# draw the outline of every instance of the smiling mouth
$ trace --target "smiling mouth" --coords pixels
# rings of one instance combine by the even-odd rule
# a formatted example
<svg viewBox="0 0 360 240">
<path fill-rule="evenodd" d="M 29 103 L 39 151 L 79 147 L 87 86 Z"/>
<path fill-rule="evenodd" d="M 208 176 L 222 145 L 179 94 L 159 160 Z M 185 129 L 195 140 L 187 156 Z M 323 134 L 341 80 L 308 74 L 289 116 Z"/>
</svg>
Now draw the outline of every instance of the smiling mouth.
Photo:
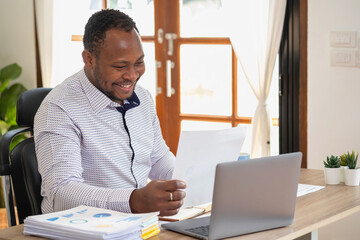
<svg viewBox="0 0 360 240">
<path fill-rule="evenodd" d="M 116 87 L 117 85 L 120 89 L 121 87 L 121 90 L 126 91 L 131 91 L 134 85 L 134 83 L 127 83 L 125 84 L 116 84 Z"/>
</svg>

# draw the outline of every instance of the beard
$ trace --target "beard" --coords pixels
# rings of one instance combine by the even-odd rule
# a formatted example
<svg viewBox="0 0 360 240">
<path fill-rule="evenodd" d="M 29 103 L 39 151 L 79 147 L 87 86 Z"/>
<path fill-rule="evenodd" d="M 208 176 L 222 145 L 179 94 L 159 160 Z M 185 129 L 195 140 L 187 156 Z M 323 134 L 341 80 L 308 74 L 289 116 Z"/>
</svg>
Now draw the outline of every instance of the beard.
<svg viewBox="0 0 360 240">
<path fill-rule="evenodd" d="M 122 104 L 124 100 L 128 98 L 133 94 L 136 84 L 140 77 L 134 81 L 128 80 L 121 81 L 121 84 L 132 84 L 134 85 L 130 95 L 128 96 L 120 97 L 115 94 L 112 87 L 115 83 L 111 83 L 111 86 L 107 87 L 106 87 L 108 82 L 112 82 L 107 80 L 101 72 L 98 67 L 97 65 L 93 71 L 94 82 L 93 85 L 109 98 L 114 101 L 119 103 Z"/>
</svg>

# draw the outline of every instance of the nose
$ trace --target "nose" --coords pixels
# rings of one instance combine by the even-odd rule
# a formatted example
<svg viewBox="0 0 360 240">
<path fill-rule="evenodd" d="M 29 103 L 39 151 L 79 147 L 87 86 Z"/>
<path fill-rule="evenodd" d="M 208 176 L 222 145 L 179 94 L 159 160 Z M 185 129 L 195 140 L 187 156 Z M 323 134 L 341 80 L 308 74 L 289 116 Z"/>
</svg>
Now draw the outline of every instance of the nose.
<svg viewBox="0 0 360 240">
<path fill-rule="evenodd" d="M 134 81 L 140 76 L 139 72 L 134 68 L 136 67 L 129 67 L 127 70 L 126 75 L 125 73 L 124 77 L 129 80 Z"/>
</svg>

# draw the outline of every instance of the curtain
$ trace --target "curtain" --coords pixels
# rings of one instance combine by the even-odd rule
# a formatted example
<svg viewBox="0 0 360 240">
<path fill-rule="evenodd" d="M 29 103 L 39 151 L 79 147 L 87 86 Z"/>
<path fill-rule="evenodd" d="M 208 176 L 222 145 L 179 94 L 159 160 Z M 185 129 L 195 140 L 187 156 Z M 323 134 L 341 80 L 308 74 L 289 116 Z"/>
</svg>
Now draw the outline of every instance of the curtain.
<svg viewBox="0 0 360 240">
<path fill-rule="evenodd" d="M 37 27 L 37 34 L 39 46 L 40 60 L 41 71 L 43 84 L 43 87 L 51 87 L 52 73 L 52 62 L 53 32 L 53 0 L 34 0 L 35 6 L 35 19 Z"/>
<path fill-rule="evenodd" d="M 286 0 L 243 0 L 234 2 L 237 5 L 230 6 L 229 23 L 233 26 L 229 34 L 232 45 L 250 86 L 258 101 L 258 104 L 252 120 L 252 135 L 251 158 L 270 155 L 270 134 L 271 120 L 267 108 L 267 99 L 271 83 L 273 70 L 280 44 L 284 19 L 285 15 Z"/>
</svg>

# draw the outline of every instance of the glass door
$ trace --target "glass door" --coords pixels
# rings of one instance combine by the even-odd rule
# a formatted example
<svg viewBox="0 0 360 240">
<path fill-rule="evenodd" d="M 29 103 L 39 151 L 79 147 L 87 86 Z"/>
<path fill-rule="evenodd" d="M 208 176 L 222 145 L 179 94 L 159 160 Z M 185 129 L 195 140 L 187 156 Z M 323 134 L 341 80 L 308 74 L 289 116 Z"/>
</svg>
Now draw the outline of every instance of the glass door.
<svg viewBox="0 0 360 240">
<path fill-rule="evenodd" d="M 230 0 L 155 0 L 155 56 L 157 63 L 158 94 L 156 98 L 157 106 L 164 137 L 171 150 L 176 153 L 180 130 L 207 130 L 228 128 L 243 125 L 248 128 L 248 136 L 243 148 L 244 151 L 250 152 L 251 134 L 251 119 L 257 105 L 257 101 L 239 65 L 227 34 L 233 25 L 228 23 L 224 17 L 229 6 Z M 274 74 L 271 93 L 269 97 L 269 104 L 272 108 L 273 124 L 273 154 L 278 153 L 278 126 L 278 72 L 276 67 Z"/>
</svg>

